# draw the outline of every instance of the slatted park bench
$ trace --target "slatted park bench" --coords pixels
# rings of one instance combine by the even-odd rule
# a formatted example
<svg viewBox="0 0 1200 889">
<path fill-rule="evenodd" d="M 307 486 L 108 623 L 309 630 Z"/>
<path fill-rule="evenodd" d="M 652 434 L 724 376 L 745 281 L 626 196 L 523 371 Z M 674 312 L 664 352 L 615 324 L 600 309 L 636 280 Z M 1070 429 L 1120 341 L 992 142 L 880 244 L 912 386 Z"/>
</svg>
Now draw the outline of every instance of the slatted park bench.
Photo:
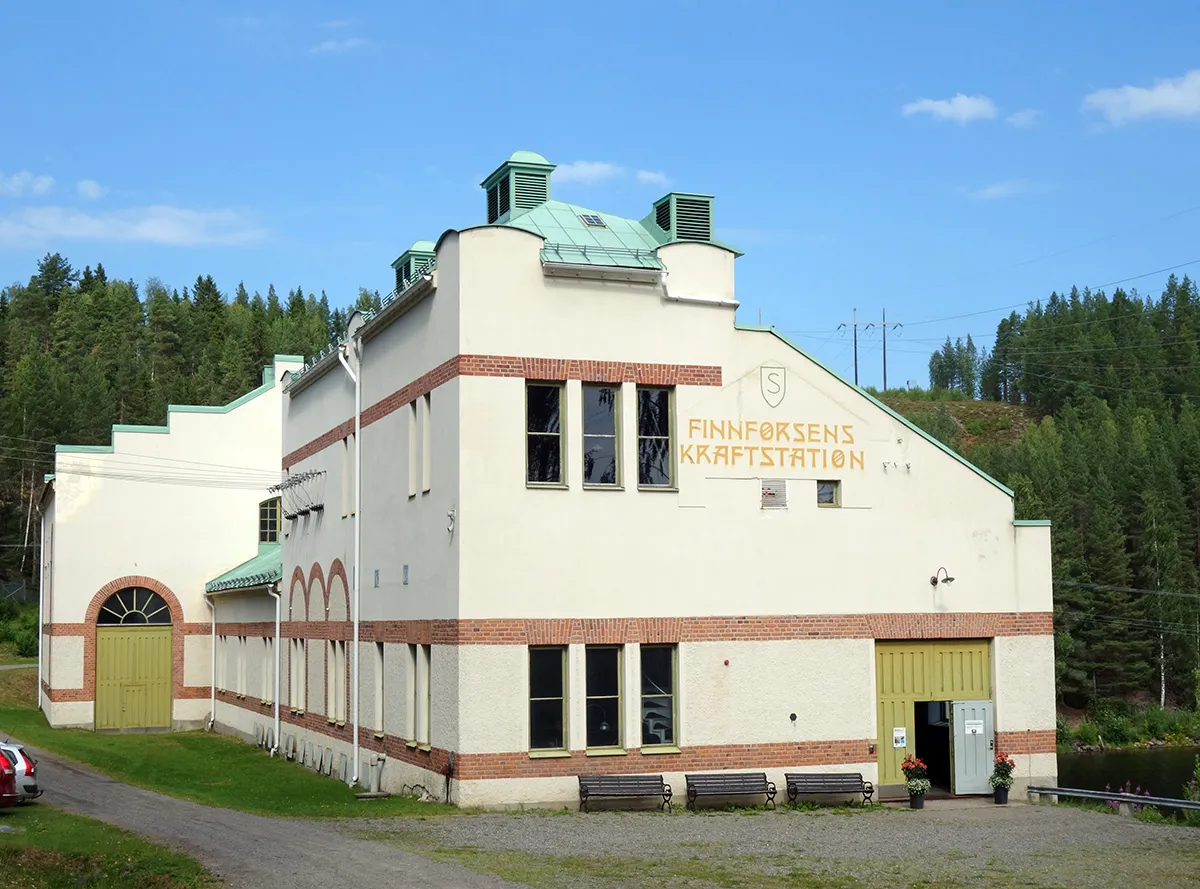
<svg viewBox="0 0 1200 889">
<path fill-rule="evenodd" d="M 698 798 L 702 796 L 726 797 L 745 796 L 765 796 L 767 805 L 773 808 L 776 789 L 774 782 L 768 781 L 765 772 L 747 773 L 686 774 L 687 806 L 694 809 Z"/>
<path fill-rule="evenodd" d="M 595 798 L 635 798 L 654 797 L 662 800 L 659 808 L 671 811 L 672 790 L 670 785 L 664 782 L 662 775 L 602 775 L 600 776 L 579 776 L 580 810 L 587 811 L 588 800 Z"/>
<path fill-rule="evenodd" d="M 794 804 L 800 795 L 862 794 L 864 806 L 873 796 L 875 791 L 872 783 L 864 780 L 860 773 L 785 773 L 787 800 Z"/>
</svg>

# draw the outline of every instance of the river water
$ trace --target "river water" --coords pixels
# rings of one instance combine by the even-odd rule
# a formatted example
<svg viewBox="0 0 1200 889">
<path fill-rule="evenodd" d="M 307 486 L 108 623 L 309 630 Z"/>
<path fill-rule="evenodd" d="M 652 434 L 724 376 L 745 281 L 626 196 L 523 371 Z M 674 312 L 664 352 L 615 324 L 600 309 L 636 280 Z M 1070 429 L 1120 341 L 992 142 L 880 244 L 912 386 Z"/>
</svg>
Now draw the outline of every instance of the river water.
<svg viewBox="0 0 1200 889">
<path fill-rule="evenodd" d="M 1165 747 L 1097 753 L 1058 754 L 1059 787 L 1103 791 L 1108 784 L 1114 792 L 1128 781 L 1157 797 L 1182 798 L 1183 787 L 1192 777 L 1195 757 L 1200 754 L 1200 748 Z"/>
</svg>

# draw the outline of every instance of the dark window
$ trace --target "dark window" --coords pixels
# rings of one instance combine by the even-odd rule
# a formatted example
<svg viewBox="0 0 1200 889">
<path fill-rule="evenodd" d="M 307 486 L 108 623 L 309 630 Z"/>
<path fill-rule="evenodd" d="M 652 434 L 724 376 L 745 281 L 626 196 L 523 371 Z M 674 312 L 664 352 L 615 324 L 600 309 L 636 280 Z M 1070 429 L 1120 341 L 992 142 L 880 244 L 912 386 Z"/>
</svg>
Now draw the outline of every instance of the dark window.
<svg viewBox="0 0 1200 889">
<path fill-rule="evenodd" d="M 621 741 L 620 648 L 611 646 L 589 646 L 586 650 L 586 747 L 591 748 L 620 747 Z"/>
<path fill-rule="evenodd" d="M 604 386 L 583 386 L 583 480 L 585 485 L 602 486 L 616 486 L 619 482 L 618 468 L 619 448 L 617 431 L 619 411 L 619 388 Z"/>
<path fill-rule="evenodd" d="M 137 587 L 131 587 L 119 591 L 111 595 L 101 606 L 97 616 L 97 624 L 102 625 L 168 625 L 172 623 L 169 606 L 160 595 L 148 589 Z"/>
<path fill-rule="evenodd" d="M 637 392 L 638 400 L 638 428 L 639 486 L 668 487 L 673 486 L 673 458 L 671 400 L 672 390 L 667 388 L 639 388 Z"/>
<path fill-rule="evenodd" d="M 279 497 L 261 503 L 259 509 L 259 543 L 277 543 L 279 539 L 279 526 L 280 504 Z"/>
<path fill-rule="evenodd" d="M 675 661 L 676 647 L 672 645 L 642 645 L 640 649 L 641 655 L 642 699 L 642 745 L 647 746 L 676 744 L 675 727 Z"/>
<path fill-rule="evenodd" d="M 566 649 L 562 647 L 539 647 L 529 649 L 530 663 L 530 748 L 536 750 L 548 749 L 559 750 L 566 749 L 565 668 Z"/>
<path fill-rule="evenodd" d="M 563 484 L 561 413 L 563 387 L 559 384 L 529 383 L 527 387 L 527 482 L 534 484 Z"/>
<path fill-rule="evenodd" d="M 840 505 L 840 482 L 836 481 L 831 481 L 819 480 L 817 483 L 817 502 L 819 506 L 833 506 L 835 507 Z"/>
</svg>

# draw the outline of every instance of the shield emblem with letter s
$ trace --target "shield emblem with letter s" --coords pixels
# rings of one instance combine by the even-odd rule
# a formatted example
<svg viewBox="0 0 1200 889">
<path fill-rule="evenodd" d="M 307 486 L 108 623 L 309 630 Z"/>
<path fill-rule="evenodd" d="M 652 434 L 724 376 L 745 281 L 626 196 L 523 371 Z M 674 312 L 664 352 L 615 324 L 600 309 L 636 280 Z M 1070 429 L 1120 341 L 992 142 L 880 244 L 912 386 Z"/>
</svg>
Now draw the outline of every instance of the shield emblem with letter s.
<svg viewBox="0 0 1200 889">
<path fill-rule="evenodd" d="M 786 372 L 784 367 L 765 365 L 760 367 L 760 385 L 762 396 L 769 407 L 774 408 L 778 407 L 784 399 L 786 392 Z"/>
</svg>

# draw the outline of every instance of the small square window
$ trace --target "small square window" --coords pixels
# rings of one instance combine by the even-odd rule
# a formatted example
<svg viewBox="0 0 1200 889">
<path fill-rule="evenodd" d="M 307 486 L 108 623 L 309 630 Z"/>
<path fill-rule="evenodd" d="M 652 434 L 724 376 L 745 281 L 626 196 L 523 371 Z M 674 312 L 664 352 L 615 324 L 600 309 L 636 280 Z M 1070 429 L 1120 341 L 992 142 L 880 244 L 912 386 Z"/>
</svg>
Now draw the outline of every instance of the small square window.
<svg viewBox="0 0 1200 889">
<path fill-rule="evenodd" d="M 840 506 L 840 482 L 836 480 L 817 480 L 817 505 L 823 507 L 836 507 Z"/>
<path fill-rule="evenodd" d="M 590 227 L 601 227 L 608 228 L 603 218 L 595 214 L 581 214 L 580 217 L 584 224 Z"/>
</svg>

